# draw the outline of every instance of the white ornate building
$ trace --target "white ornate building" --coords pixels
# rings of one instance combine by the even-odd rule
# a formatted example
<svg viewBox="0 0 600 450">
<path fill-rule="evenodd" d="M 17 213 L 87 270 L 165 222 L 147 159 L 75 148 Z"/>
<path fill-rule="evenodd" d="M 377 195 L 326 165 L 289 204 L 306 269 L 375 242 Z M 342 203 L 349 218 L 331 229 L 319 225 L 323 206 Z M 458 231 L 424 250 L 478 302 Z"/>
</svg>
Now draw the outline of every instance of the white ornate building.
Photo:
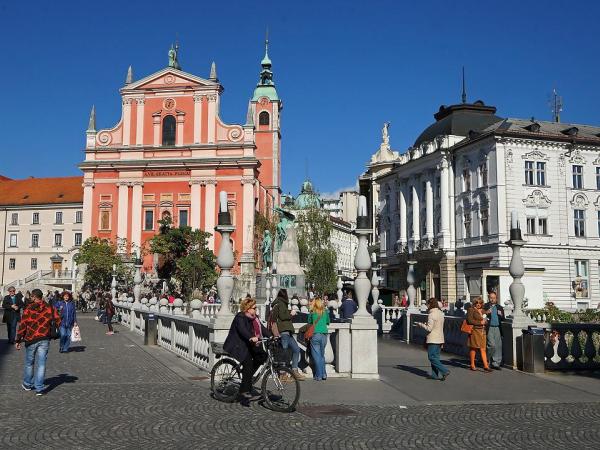
<svg viewBox="0 0 600 450">
<path fill-rule="evenodd" d="M 509 237 L 511 210 L 517 210 L 526 243 L 522 253 L 526 268 L 524 283 L 529 307 L 540 307 L 548 300 L 565 309 L 596 307 L 600 300 L 600 127 L 518 119 L 503 119 L 495 115 L 496 108 L 477 102 L 443 107 L 435 116 L 436 121 L 418 137 L 413 147 L 397 157 L 377 152 L 360 180 L 361 194 L 369 195 L 372 206 L 374 234 L 373 241 L 378 244 L 384 284 L 398 290 L 405 287 L 409 245 L 414 249 L 419 287 L 423 296 L 447 297 L 451 302 L 460 297 L 470 298 L 496 290 L 502 302 L 509 299 L 508 286 L 512 280 L 507 272 L 512 250 L 505 244 Z"/>
</svg>

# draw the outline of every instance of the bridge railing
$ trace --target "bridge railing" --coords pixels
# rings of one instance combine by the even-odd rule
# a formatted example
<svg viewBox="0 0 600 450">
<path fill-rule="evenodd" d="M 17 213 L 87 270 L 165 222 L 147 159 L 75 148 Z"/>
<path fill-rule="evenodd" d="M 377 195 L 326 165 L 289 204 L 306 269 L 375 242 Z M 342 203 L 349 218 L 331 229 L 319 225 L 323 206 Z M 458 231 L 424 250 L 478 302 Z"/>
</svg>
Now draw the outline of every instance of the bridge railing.
<svg viewBox="0 0 600 450">
<path fill-rule="evenodd" d="M 167 311 L 150 310 L 147 306 L 141 304 L 137 305 L 126 302 L 118 302 L 115 306 L 121 325 L 138 334 L 144 334 L 147 315 L 153 313 L 157 322 L 158 345 L 163 348 L 180 356 L 200 368 L 209 371 L 215 362 L 215 357 L 212 353 L 211 343 L 217 342 L 216 336 L 226 336 L 230 325 L 222 326 L 217 318 L 195 318 L 180 314 L 173 314 Z M 352 369 L 353 351 L 351 333 L 352 323 L 331 323 L 329 327 L 328 344 L 325 350 L 325 359 L 327 375 L 333 377 L 341 377 L 362 376 L 358 373 L 353 373 Z M 305 359 L 307 343 L 298 342 Z M 299 331 L 304 323 L 294 323 L 295 330 Z M 361 352 L 360 345 L 353 350 Z"/>
</svg>

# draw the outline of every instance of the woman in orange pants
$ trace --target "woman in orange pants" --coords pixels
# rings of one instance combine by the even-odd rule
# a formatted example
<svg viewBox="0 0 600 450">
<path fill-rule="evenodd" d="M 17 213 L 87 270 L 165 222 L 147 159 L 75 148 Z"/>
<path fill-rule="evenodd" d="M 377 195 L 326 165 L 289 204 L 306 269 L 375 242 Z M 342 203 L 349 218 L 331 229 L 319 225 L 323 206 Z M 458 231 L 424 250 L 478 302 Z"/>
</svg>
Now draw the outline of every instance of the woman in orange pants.
<svg viewBox="0 0 600 450">
<path fill-rule="evenodd" d="M 469 336 L 467 343 L 470 350 L 469 352 L 470 360 L 470 369 L 476 372 L 475 359 L 477 349 L 481 350 L 480 351 L 485 373 L 490 373 L 493 371 L 489 368 L 486 351 L 486 332 L 485 330 L 486 320 L 483 316 L 483 301 L 481 297 L 477 297 L 474 301 L 472 307 L 468 310 L 466 319 L 469 324 L 474 326 L 472 332 Z"/>
</svg>

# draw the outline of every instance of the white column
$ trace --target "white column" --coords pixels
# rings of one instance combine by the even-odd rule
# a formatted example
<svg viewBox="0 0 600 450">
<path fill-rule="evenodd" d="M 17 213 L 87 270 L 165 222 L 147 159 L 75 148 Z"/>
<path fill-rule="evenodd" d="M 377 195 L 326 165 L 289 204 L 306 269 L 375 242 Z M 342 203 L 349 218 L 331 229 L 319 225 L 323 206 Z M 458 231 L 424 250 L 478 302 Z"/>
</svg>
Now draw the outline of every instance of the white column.
<svg viewBox="0 0 600 450">
<path fill-rule="evenodd" d="M 442 237 L 441 248 L 449 248 L 450 231 L 449 226 L 450 219 L 449 196 L 449 177 L 448 162 L 446 158 L 444 157 L 441 162 L 440 167 L 440 184 L 441 182 L 440 191 L 441 213 L 441 231 Z"/>
<path fill-rule="evenodd" d="M 202 112 L 202 96 L 198 95 L 193 95 L 194 105 L 194 116 L 193 120 L 194 126 L 194 143 L 199 145 L 201 138 L 201 134 Z"/>
<path fill-rule="evenodd" d="M 127 230 L 128 208 L 128 187 L 129 183 L 125 182 L 117 182 L 118 190 L 118 214 L 117 235 L 117 239 L 127 239 Z M 120 247 L 120 252 L 124 252 L 124 248 Z"/>
<path fill-rule="evenodd" d="M 209 95 L 208 98 L 208 143 L 215 143 L 216 119 L 216 95 Z"/>
<path fill-rule="evenodd" d="M 415 242 L 420 240 L 420 222 L 419 218 L 420 214 L 420 206 L 418 194 L 417 189 L 415 184 L 411 185 L 412 193 L 412 212 L 413 234 L 413 241 Z"/>
<path fill-rule="evenodd" d="M 450 203 L 449 207 L 450 211 L 450 242 L 449 244 L 451 249 L 455 248 L 456 237 L 455 230 L 456 226 L 455 201 L 455 187 L 454 168 L 450 160 L 448 165 L 449 173 L 449 197 Z"/>
<path fill-rule="evenodd" d="M 429 177 L 426 181 L 426 237 L 429 239 L 433 239 L 433 223 L 434 219 L 433 210 L 433 193 L 431 180 Z"/>
<path fill-rule="evenodd" d="M 399 197 L 400 221 L 400 234 L 399 239 L 401 243 L 407 243 L 407 209 L 405 193 L 406 186 L 403 182 L 399 185 L 399 189 L 398 193 Z"/>
<path fill-rule="evenodd" d="M 83 222 L 82 237 L 84 241 L 91 236 L 92 230 L 92 224 L 91 220 L 93 208 L 93 197 L 94 181 L 84 181 L 83 185 L 84 189 L 83 202 Z"/>
<path fill-rule="evenodd" d="M 153 147 L 157 147 L 161 145 L 161 137 L 160 130 L 161 122 L 161 118 L 160 114 L 157 114 L 153 115 Z"/>
<path fill-rule="evenodd" d="M 133 245 L 137 248 L 141 247 L 142 215 L 142 201 L 143 181 L 136 181 L 133 183 L 132 202 L 132 212 L 131 235 L 131 240 Z"/>
<path fill-rule="evenodd" d="M 125 98 L 123 101 L 123 146 L 129 146 L 130 144 L 131 118 L 131 104 L 133 99 L 129 98 Z"/>
<path fill-rule="evenodd" d="M 202 180 L 191 180 L 189 183 L 191 187 L 191 194 L 190 217 L 190 227 L 195 230 L 200 228 L 201 208 L 201 188 Z"/>
<path fill-rule="evenodd" d="M 143 146 L 144 121 L 144 111 L 145 99 L 143 98 L 136 99 L 137 106 L 136 129 L 136 146 Z"/>
<path fill-rule="evenodd" d="M 176 123 L 176 146 L 183 146 L 184 144 L 184 119 L 185 113 L 181 112 L 177 112 Z"/>
<path fill-rule="evenodd" d="M 205 231 L 211 233 L 211 237 L 209 237 L 208 242 L 208 248 L 214 252 L 215 250 L 215 243 L 214 239 L 215 229 L 215 219 L 216 211 L 215 206 L 216 196 L 216 180 L 206 180 L 205 199 Z"/>
<path fill-rule="evenodd" d="M 255 181 L 254 178 L 242 178 L 241 182 L 243 186 L 243 253 L 253 255 L 254 217 L 254 185 Z"/>
</svg>

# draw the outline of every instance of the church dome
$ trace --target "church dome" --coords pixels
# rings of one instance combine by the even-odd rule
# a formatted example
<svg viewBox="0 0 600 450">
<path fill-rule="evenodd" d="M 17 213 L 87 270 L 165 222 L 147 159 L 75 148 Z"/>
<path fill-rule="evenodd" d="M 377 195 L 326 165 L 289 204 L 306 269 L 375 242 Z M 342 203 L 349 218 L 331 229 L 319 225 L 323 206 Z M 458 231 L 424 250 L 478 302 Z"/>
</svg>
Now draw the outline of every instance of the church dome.
<svg viewBox="0 0 600 450">
<path fill-rule="evenodd" d="M 319 196 L 315 193 L 311 182 L 307 180 L 302 183 L 301 193 L 298 196 L 295 201 L 295 208 L 298 209 L 321 208 L 321 202 Z"/>
<path fill-rule="evenodd" d="M 480 132 L 491 125 L 504 119 L 495 115 L 497 109 L 492 106 L 487 106 L 480 100 L 473 103 L 464 103 L 455 105 L 447 106 L 442 105 L 434 116 L 437 121 L 425 129 L 419 136 L 414 143 L 414 147 L 417 147 L 423 143 L 434 140 L 437 136 L 446 135 L 468 136 L 470 131 Z"/>
</svg>

